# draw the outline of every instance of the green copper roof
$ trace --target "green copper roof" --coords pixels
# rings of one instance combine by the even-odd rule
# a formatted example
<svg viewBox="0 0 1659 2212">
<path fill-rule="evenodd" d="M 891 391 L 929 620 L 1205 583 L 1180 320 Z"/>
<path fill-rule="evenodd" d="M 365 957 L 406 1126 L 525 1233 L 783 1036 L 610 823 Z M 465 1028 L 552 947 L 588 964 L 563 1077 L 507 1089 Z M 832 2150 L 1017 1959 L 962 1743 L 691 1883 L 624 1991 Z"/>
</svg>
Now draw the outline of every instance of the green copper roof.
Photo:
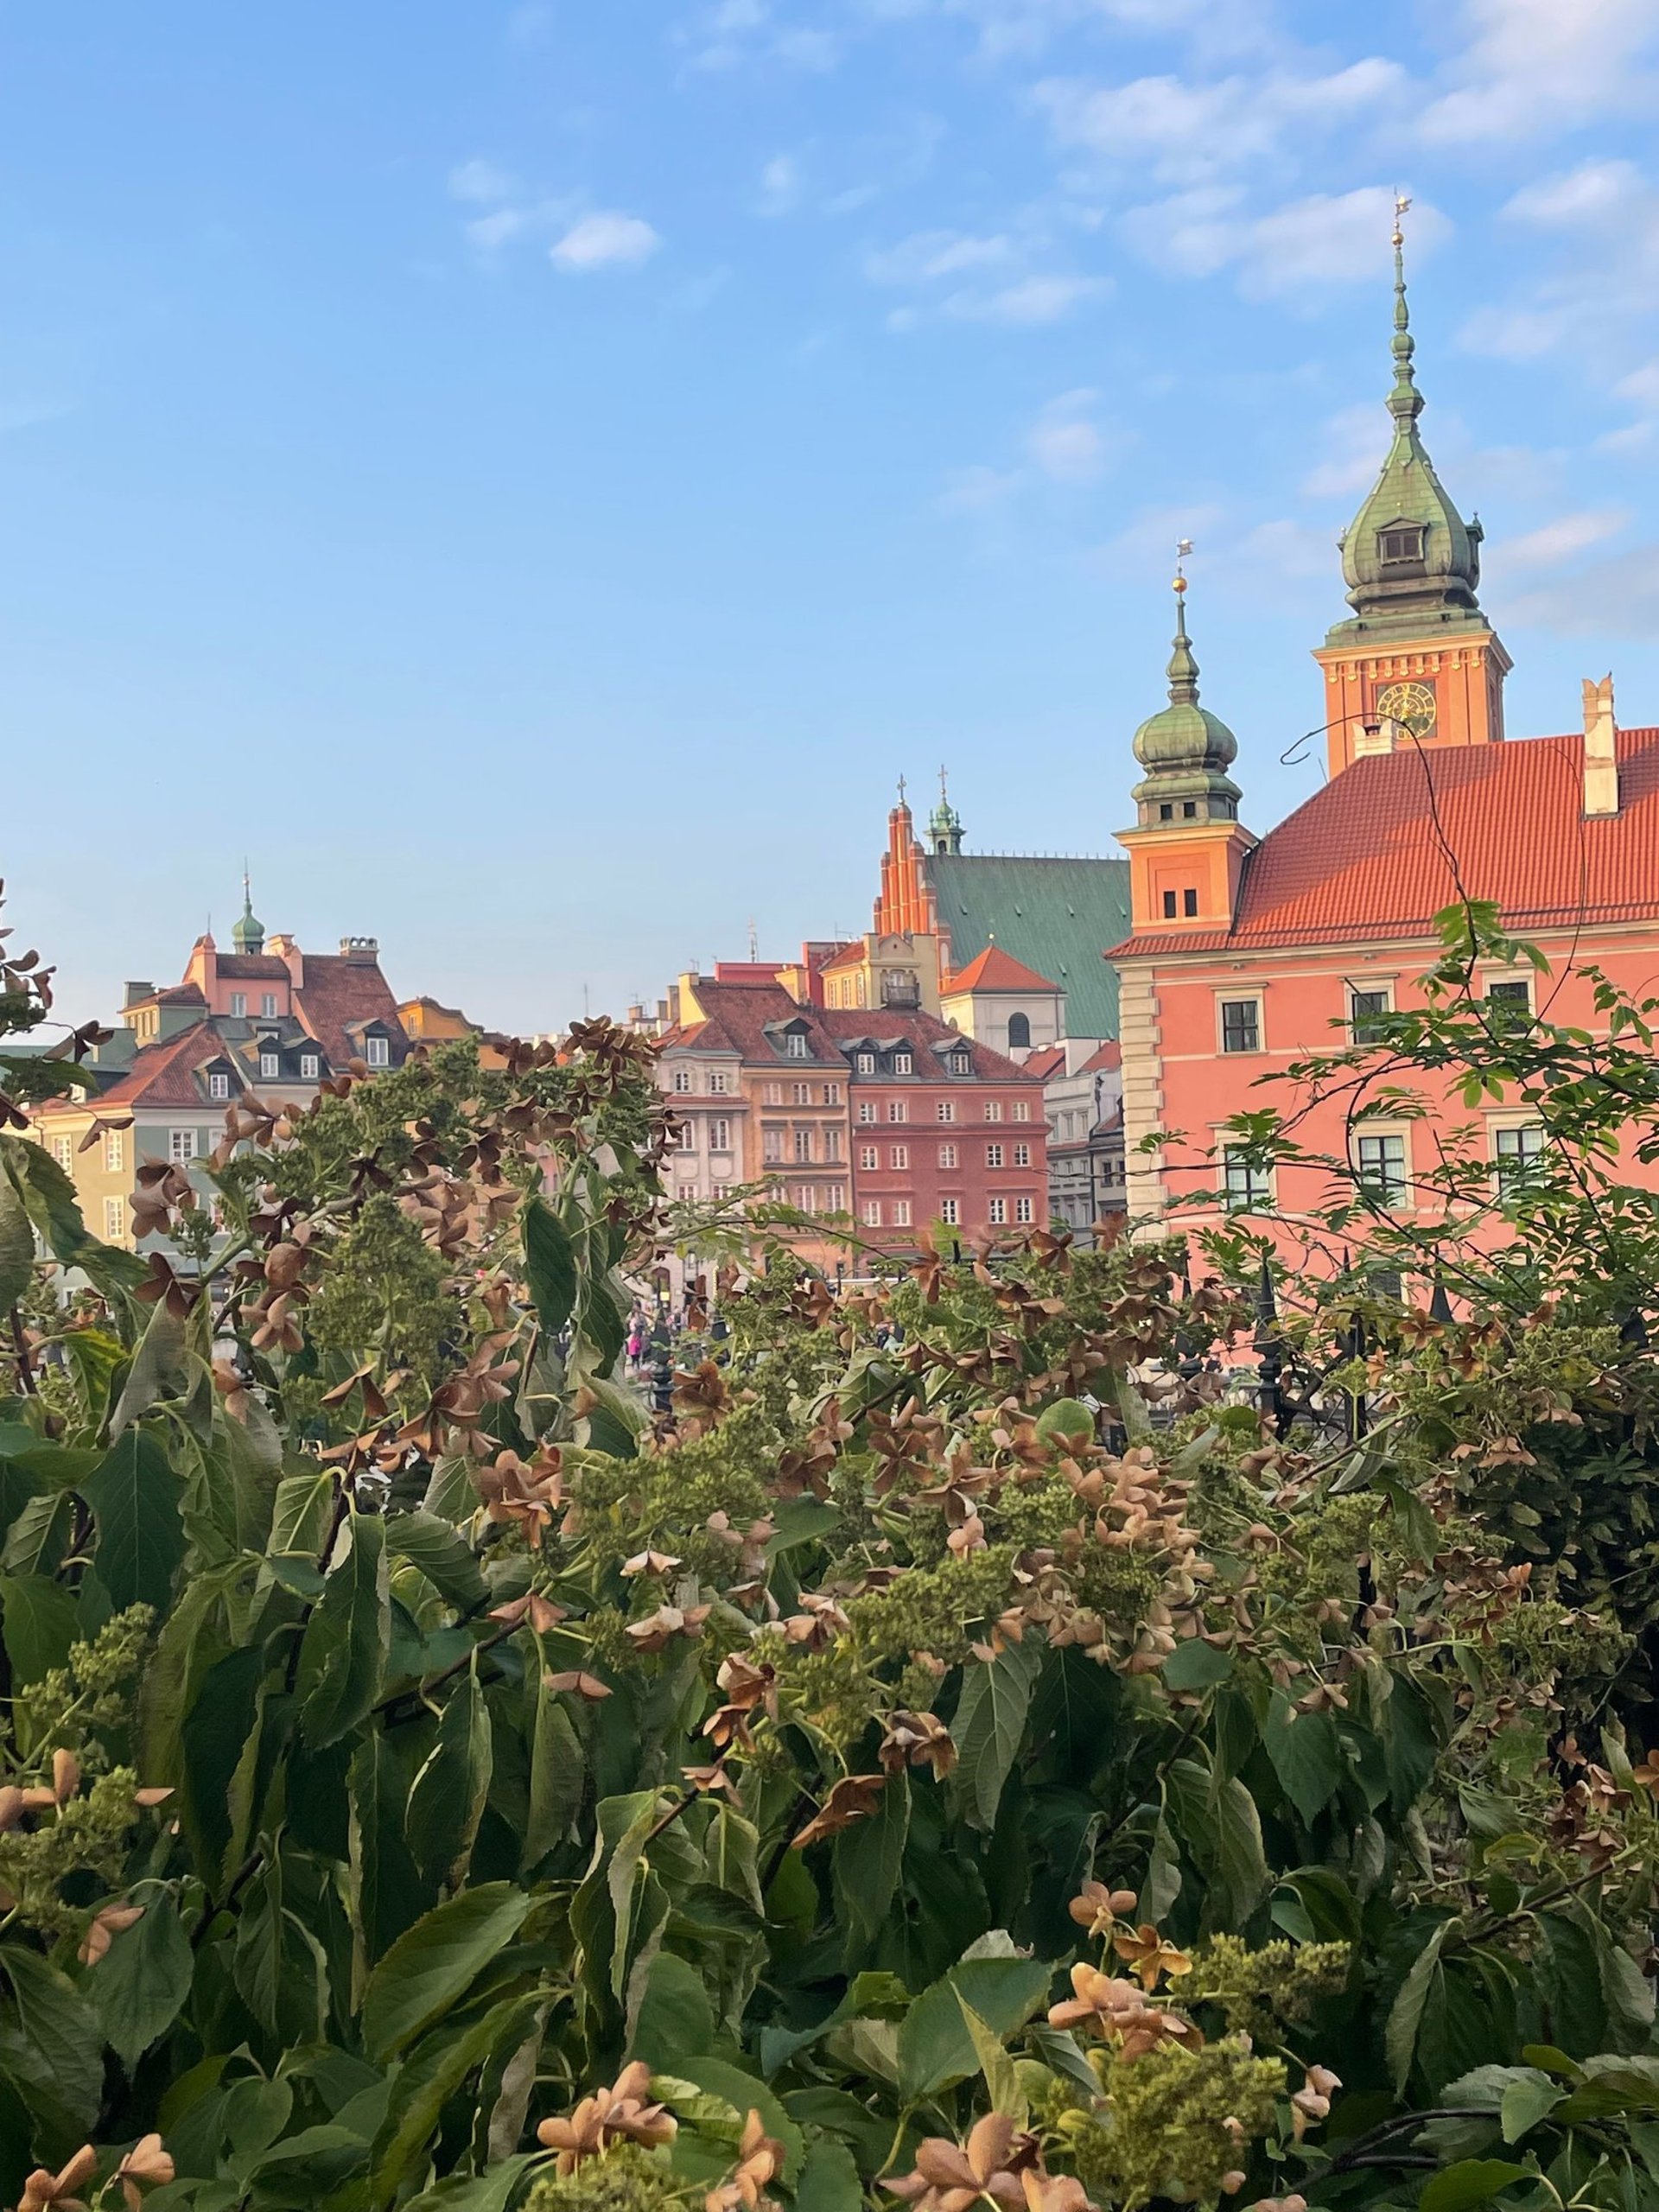
<svg viewBox="0 0 1659 2212">
<path fill-rule="evenodd" d="M 1068 1034 L 1110 1039 L 1118 1035 L 1117 977 L 1102 953 L 1129 934 L 1129 868 L 1123 860 L 929 854 L 922 864 L 937 897 L 940 921 L 949 931 L 951 962 L 959 969 L 992 943 L 1056 984 L 1066 995 L 1065 1020 Z"/>
<path fill-rule="evenodd" d="M 1341 543 L 1348 598 L 1357 619 L 1332 626 L 1328 641 L 1334 644 L 1364 634 L 1421 632 L 1425 626 L 1484 629 L 1486 626 L 1477 601 L 1482 531 L 1478 517 L 1466 524 L 1438 478 L 1417 429 L 1424 400 L 1415 384 L 1403 264 L 1403 242 L 1397 224 L 1395 234 L 1394 381 L 1387 403 L 1394 427 L 1391 444 L 1378 479 Z"/>
<path fill-rule="evenodd" d="M 237 950 L 242 953 L 259 953 L 263 949 L 265 933 L 263 924 L 253 915 L 251 900 L 251 888 L 247 876 L 245 872 L 245 905 L 243 913 L 232 928 L 232 940 Z"/>
<path fill-rule="evenodd" d="M 1167 670 L 1169 704 L 1143 721 L 1135 734 L 1132 750 L 1148 774 L 1133 793 L 1138 801 L 1167 797 L 1212 796 L 1234 803 L 1239 796 L 1238 787 L 1224 773 L 1236 755 L 1236 739 L 1221 719 L 1198 705 L 1198 670 L 1185 622 L 1185 579 L 1177 579 L 1177 628 Z"/>
</svg>

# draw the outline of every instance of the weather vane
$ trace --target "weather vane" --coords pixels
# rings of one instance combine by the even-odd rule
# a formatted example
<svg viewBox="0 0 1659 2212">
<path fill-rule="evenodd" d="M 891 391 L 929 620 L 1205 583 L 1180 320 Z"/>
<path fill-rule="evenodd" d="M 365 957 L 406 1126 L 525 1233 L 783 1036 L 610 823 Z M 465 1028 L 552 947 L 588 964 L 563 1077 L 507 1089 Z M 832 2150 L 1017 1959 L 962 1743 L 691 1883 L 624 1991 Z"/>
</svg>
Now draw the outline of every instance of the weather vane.
<svg viewBox="0 0 1659 2212">
<path fill-rule="evenodd" d="M 1391 242 L 1396 249 L 1403 245 L 1402 219 L 1413 204 L 1411 197 L 1396 190 L 1394 200 L 1395 226 Z"/>
<path fill-rule="evenodd" d="M 1184 537 L 1178 539 L 1176 555 L 1176 574 L 1173 587 L 1178 594 L 1184 593 L 1186 588 L 1184 564 L 1185 561 L 1193 551 L 1192 541 Z"/>
</svg>

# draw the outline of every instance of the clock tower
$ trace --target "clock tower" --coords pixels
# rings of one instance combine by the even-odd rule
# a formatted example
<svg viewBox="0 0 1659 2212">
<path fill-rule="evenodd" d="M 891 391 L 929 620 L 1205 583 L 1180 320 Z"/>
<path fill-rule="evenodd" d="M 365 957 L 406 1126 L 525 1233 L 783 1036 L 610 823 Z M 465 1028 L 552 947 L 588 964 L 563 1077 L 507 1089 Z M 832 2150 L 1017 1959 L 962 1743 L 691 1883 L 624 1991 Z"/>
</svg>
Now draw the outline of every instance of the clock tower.
<svg viewBox="0 0 1659 2212">
<path fill-rule="evenodd" d="M 1477 517 L 1465 524 L 1438 478 L 1417 429 L 1424 401 L 1415 385 L 1404 273 L 1402 200 L 1397 205 L 1395 233 L 1394 382 L 1387 404 L 1393 423 L 1392 442 L 1378 480 L 1340 543 L 1352 617 L 1333 626 L 1314 656 L 1325 671 L 1329 766 L 1333 775 L 1365 751 L 1408 742 L 1437 748 L 1503 740 L 1503 683 L 1511 661 L 1477 602 L 1482 529 Z"/>
</svg>

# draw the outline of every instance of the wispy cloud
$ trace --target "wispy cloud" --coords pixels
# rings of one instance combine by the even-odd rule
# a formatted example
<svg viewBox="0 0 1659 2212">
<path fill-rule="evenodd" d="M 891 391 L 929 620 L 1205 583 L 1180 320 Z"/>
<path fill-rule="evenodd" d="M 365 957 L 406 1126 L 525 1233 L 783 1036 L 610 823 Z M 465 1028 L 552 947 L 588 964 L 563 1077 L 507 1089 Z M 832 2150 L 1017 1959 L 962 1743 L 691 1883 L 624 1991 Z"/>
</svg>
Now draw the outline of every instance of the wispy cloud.
<svg viewBox="0 0 1659 2212">
<path fill-rule="evenodd" d="M 1653 112 L 1659 87 L 1652 66 L 1659 40 L 1659 16 L 1649 0 L 1465 0 L 1466 44 L 1448 73 L 1456 80 L 1422 109 L 1419 132 L 1430 143 L 1463 145 L 1472 140 L 1525 142 L 1562 134 L 1605 115 Z"/>
<path fill-rule="evenodd" d="M 804 182 L 801 162 L 795 156 L 779 154 L 771 158 L 762 168 L 756 212 L 766 217 L 775 218 L 788 214 L 799 205 Z"/>
<path fill-rule="evenodd" d="M 1566 514 L 1519 536 L 1501 541 L 1494 549 L 1494 567 L 1508 571 L 1533 569 L 1554 569 L 1624 531 L 1631 518 L 1627 509 L 1586 510 Z"/>
<path fill-rule="evenodd" d="M 1367 490 L 1378 474 L 1387 446 L 1386 418 L 1380 404 L 1365 403 L 1346 407 L 1326 419 L 1316 435 L 1320 457 L 1304 476 L 1299 487 L 1305 497 L 1316 499 L 1348 499 Z"/>
<path fill-rule="evenodd" d="M 928 313 L 957 321 L 1031 327 L 1058 322 L 1085 304 L 1108 297 L 1113 288 L 1109 277 L 1033 264 L 1054 259 L 1054 251 L 1045 235 L 923 231 L 866 256 L 863 270 L 870 282 L 881 287 L 909 289 L 923 296 L 917 305 L 895 310 L 887 320 L 896 331 L 914 327 Z"/>
<path fill-rule="evenodd" d="M 1235 271 L 1239 289 L 1247 297 L 1320 296 L 1332 284 L 1377 281 L 1392 214 L 1394 186 L 1376 184 L 1338 194 L 1314 194 L 1260 213 L 1250 211 L 1243 186 L 1206 186 L 1126 212 L 1121 226 L 1127 241 L 1142 257 L 1192 276 L 1209 276 L 1229 268 Z M 1421 261 L 1447 235 L 1451 226 L 1435 207 L 1420 201 L 1412 215 L 1414 257 Z"/>
<path fill-rule="evenodd" d="M 675 42 L 686 53 L 690 67 L 702 73 L 732 70 L 746 63 L 770 62 L 807 73 L 822 73 L 835 68 L 842 57 L 842 40 L 836 31 L 820 25 L 789 21 L 780 16 L 770 0 L 716 0 L 716 4 L 702 9 L 675 33 Z"/>
<path fill-rule="evenodd" d="M 1516 628 L 1526 626 L 1556 634 L 1605 640 L 1613 635 L 1649 642 L 1659 640 L 1659 545 L 1647 543 L 1595 563 L 1507 601 L 1503 611 L 1506 624 Z"/>
<path fill-rule="evenodd" d="M 488 206 L 511 199 L 514 189 L 511 178 L 492 161 L 475 157 L 454 166 L 448 174 L 448 187 L 450 197 L 463 203 Z"/>
<path fill-rule="evenodd" d="M 1027 435 L 1027 448 L 1035 467 L 1047 479 L 1057 483 L 1080 483 L 1093 480 L 1105 471 L 1110 454 L 1109 442 L 1096 416 L 1098 391 L 1086 386 L 1059 395 L 1045 407 Z"/>
<path fill-rule="evenodd" d="M 644 219 L 614 211 L 599 211 L 580 217 L 549 250 L 555 264 L 568 271 L 584 272 L 612 265 L 635 265 L 651 257 L 663 245 L 658 232 Z"/>
</svg>

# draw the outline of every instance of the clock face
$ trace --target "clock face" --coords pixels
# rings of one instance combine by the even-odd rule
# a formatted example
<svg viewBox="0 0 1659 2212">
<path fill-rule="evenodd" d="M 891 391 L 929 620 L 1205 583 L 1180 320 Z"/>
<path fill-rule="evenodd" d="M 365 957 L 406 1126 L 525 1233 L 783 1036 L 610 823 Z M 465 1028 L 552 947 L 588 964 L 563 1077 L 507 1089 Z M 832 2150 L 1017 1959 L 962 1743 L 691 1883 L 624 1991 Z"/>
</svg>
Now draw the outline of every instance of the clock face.
<svg viewBox="0 0 1659 2212">
<path fill-rule="evenodd" d="M 1427 735 L 1436 721 L 1436 703 L 1433 688 L 1420 682 L 1396 682 L 1387 686 L 1377 696 L 1376 703 L 1379 715 L 1394 720 L 1419 737 Z"/>
</svg>

